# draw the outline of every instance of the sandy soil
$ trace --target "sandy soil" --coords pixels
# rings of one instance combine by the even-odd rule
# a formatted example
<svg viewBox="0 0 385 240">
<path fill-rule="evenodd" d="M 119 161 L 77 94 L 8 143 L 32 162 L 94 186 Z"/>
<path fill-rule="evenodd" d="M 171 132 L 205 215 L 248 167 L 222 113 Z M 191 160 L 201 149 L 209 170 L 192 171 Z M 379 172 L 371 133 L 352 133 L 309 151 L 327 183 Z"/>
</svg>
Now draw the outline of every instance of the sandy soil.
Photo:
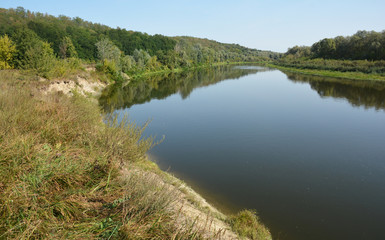
<svg viewBox="0 0 385 240">
<path fill-rule="evenodd" d="M 99 81 L 90 81 L 83 77 L 77 75 L 76 80 L 59 80 L 51 81 L 48 86 L 43 87 L 41 90 L 44 94 L 47 94 L 55 92 L 61 92 L 64 94 L 69 95 L 73 95 L 75 91 L 80 94 L 87 96 L 87 95 L 98 96 L 100 93 L 102 89 L 106 87 L 106 84 L 103 83 Z M 43 82 L 43 79 L 39 80 Z"/>
<path fill-rule="evenodd" d="M 216 209 L 216 208 L 211 205 L 202 197 L 183 182 L 175 177 L 165 172 L 159 175 L 151 171 L 146 171 L 139 169 L 131 169 L 123 168 L 122 173 L 123 176 L 127 176 L 132 173 L 131 171 L 139 172 L 143 174 L 148 178 L 155 178 L 162 187 L 166 186 L 175 196 L 178 196 L 174 204 L 173 203 L 171 211 L 176 212 L 176 222 L 179 228 L 183 229 L 186 226 L 194 225 L 195 230 L 200 233 L 208 239 L 225 240 L 231 240 L 240 239 L 236 233 L 232 232 L 231 227 L 223 220 L 227 217 Z"/>
</svg>

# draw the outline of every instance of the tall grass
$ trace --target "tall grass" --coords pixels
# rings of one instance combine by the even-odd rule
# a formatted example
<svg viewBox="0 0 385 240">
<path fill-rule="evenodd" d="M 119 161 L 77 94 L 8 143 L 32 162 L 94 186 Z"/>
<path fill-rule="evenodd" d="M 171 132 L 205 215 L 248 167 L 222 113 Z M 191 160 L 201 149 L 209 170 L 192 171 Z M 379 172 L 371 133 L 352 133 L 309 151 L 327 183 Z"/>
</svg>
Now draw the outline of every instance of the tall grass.
<svg viewBox="0 0 385 240">
<path fill-rule="evenodd" d="M 221 239 L 223 229 L 208 233 L 210 226 L 196 224 L 197 220 L 191 221 L 181 218 L 181 209 L 176 209 L 176 201 L 180 200 L 182 192 L 176 187 L 169 183 L 154 165 L 147 160 L 145 153 L 156 144 L 153 138 L 143 138 L 142 134 L 146 126 L 138 126 L 123 118 L 118 121 L 117 116 L 110 114 L 102 115 L 98 106 L 84 97 L 76 94 L 72 98 L 62 94 L 50 95 L 42 95 L 36 90 L 39 83 L 37 76 L 26 75 L 13 71 L 0 71 L 0 239 L 192 239 Z M 248 230 L 240 230 L 239 234 L 256 239 L 253 228 L 264 229 L 262 224 L 242 224 L 238 227 L 236 218 L 231 218 L 235 230 L 242 229 L 246 226 Z"/>
<path fill-rule="evenodd" d="M 81 96 L 67 97 L 63 95 L 55 95 L 43 97 L 16 83 L 17 79 L 1 79 L 0 84 L 0 239 L 183 239 L 199 239 L 200 235 L 192 228 L 179 229 L 175 221 L 175 212 L 170 206 L 177 197 L 176 193 L 159 183 L 157 179 L 149 177 L 142 171 L 136 171 L 135 162 L 146 162 L 144 153 L 155 143 L 150 139 L 142 139 L 143 128 L 124 121 L 118 124 L 115 118 L 111 118 L 109 124 L 104 124 L 97 106 Z M 9 78 L 14 78 L 15 74 L 4 74 Z M 131 169 L 123 174 L 123 169 Z"/>
<path fill-rule="evenodd" d="M 235 215 L 231 216 L 228 220 L 234 231 L 238 233 L 241 237 L 245 237 L 251 239 L 257 239 L 272 240 L 271 235 L 268 229 L 261 224 L 258 217 L 257 216 L 255 211 L 249 210 L 243 210 L 241 211 Z"/>
</svg>

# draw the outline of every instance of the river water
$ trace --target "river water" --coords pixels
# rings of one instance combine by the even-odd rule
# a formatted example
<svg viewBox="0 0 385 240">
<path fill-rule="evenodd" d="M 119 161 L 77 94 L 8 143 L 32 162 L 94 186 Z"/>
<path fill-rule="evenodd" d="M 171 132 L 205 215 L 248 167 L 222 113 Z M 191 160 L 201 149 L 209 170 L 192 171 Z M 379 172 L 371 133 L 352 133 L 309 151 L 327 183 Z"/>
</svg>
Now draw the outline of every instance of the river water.
<svg viewBox="0 0 385 240">
<path fill-rule="evenodd" d="M 257 66 L 223 66 L 178 74 L 158 75 L 132 82 L 126 86 L 113 86 L 105 91 L 100 100 L 101 106 L 108 111 L 113 108 L 121 116 L 128 114 L 130 119 L 139 124 L 152 120 L 144 134 L 165 138 L 163 142 L 151 150 L 150 154 L 162 169 L 170 171 L 188 183 L 211 202 L 226 212 L 232 213 L 245 208 L 257 210 L 260 219 L 272 232 L 274 239 L 284 240 L 331 239 L 385 239 L 385 83 L 358 81 L 316 77 L 294 74 Z"/>
</svg>

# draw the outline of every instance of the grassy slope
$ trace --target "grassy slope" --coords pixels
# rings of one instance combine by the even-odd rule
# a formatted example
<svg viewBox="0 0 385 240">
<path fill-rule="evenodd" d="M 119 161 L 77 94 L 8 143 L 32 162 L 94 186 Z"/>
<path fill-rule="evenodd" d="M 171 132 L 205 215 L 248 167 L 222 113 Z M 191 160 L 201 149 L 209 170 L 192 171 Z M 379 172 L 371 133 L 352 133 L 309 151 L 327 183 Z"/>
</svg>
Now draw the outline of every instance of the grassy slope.
<svg viewBox="0 0 385 240">
<path fill-rule="evenodd" d="M 170 186 L 181 186 L 147 160 L 145 153 L 153 144 L 152 139 L 141 139 L 142 128 L 128 122 L 118 123 L 113 116 L 107 125 L 102 122 L 100 110 L 95 103 L 79 95 L 71 97 L 62 94 L 44 95 L 35 90 L 40 84 L 35 76 L 26 76 L 17 71 L 0 71 L 0 239 L 182 239 L 208 239 L 221 236 L 220 232 L 212 234 L 207 232 L 207 226 L 199 227 L 194 221 L 180 220 L 180 211 L 176 207 L 176 201 L 181 198 L 181 192 Z M 271 239 L 268 230 L 261 225 L 256 219 L 240 224 L 236 217 L 229 219 L 239 234 L 256 239 Z M 242 228 L 250 228 L 249 222 L 253 224 L 252 230 L 243 231 Z"/>
<path fill-rule="evenodd" d="M 279 69 L 285 71 L 293 72 L 298 73 L 310 75 L 321 76 L 329 77 L 342 78 L 348 79 L 363 80 L 368 80 L 385 81 L 385 77 L 384 75 L 376 74 L 370 74 L 359 72 L 344 72 L 325 70 L 303 69 L 292 67 L 285 67 L 273 64 L 267 64 L 267 66 Z"/>
</svg>

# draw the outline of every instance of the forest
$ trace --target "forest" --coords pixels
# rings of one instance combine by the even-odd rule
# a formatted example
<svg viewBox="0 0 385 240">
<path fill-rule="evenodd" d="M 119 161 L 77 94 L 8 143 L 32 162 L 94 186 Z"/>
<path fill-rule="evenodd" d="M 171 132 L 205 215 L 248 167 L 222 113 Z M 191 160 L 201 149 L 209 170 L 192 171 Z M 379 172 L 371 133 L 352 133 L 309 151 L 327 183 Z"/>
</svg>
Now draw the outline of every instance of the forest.
<svg viewBox="0 0 385 240">
<path fill-rule="evenodd" d="M 31 12 L 21 7 L 14 9 L 0 9 L 0 69 L 16 68 L 21 69 L 30 69 L 47 78 L 58 77 L 78 67 L 81 63 L 97 63 L 97 69 L 105 73 L 113 80 L 120 80 L 122 73 L 127 73 L 185 68 L 196 66 L 230 62 L 255 62 L 264 60 L 277 59 L 280 55 L 274 52 L 251 49 L 235 44 L 224 44 L 212 40 L 189 37 L 169 37 L 158 34 L 154 35 L 118 28 L 112 28 L 101 24 L 88 22 L 78 17 L 72 18 L 61 15 L 57 17 L 47 14 Z"/>
<path fill-rule="evenodd" d="M 385 74 L 385 31 L 380 32 L 370 31 L 358 31 L 355 35 L 345 37 L 341 36 L 333 38 L 326 38 L 319 41 L 310 46 L 296 46 L 289 48 L 282 58 L 275 62 L 276 64 L 287 67 L 293 67 L 305 69 L 310 69 L 327 70 L 345 72 L 358 72 L 380 74 Z"/>
</svg>

